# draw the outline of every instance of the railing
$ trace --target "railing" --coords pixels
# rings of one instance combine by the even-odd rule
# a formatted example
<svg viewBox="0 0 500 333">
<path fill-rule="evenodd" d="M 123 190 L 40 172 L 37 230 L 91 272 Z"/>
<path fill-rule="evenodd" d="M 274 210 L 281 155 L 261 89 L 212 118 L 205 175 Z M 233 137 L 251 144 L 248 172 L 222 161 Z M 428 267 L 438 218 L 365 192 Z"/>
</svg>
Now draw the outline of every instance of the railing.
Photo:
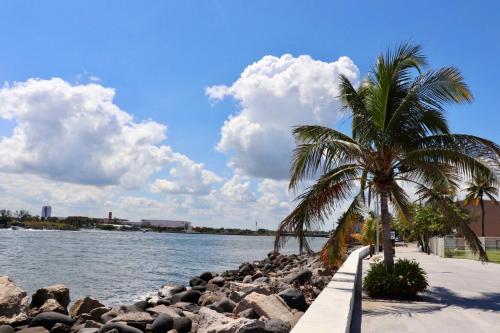
<svg viewBox="0 0 500 333">
<path fill-rule="evenodd" d="M 350 328 L 355 296 L 356 283 L 358 276 L 359 262 L 369 253 L 369 247 L 365 246 L 352 252 L 337 272 L 336 272 L 331 281 L 323 290 L 292 330 L 291 333 L 326 333 L 349 332 Z"/>
</svg>

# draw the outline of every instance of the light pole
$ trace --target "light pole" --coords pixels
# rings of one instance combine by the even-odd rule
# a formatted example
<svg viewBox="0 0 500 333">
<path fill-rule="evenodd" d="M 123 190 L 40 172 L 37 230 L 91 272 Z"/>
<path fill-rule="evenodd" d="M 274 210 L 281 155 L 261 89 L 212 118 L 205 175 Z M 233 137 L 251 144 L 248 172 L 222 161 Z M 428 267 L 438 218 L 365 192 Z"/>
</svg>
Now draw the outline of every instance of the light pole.
<svg viewBox="0 0 500 333">
<path fill-rule="evenodd" d="M 375 253 L 378 254 L 379 254 L 379 209 L 378 200 L 378 196 L 376 196 L 375 199 L 375 203 L 376 221 L 376 249 Z"/>
</svg>

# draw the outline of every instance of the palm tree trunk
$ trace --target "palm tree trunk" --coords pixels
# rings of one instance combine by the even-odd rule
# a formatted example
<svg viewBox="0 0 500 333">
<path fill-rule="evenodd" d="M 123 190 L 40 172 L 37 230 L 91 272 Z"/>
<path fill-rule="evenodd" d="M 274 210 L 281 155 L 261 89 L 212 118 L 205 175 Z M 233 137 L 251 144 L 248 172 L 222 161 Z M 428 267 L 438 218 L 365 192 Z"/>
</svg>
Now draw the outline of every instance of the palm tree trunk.
<svg viewBox="0 0 500 333">
<path fill-rule="evenodd" d="M 485 216 L 484 202 L 481 196 L 480 201 L 480 203 L 482 215 L 481 219 L 482 233 L 482 237 L 485 237 L 485 224 L 484 226 Z"/>
<path fill-rule="evenodd" d="M 381 216 L 382 226 L 383 242 L 384 262 L 387 267 L 392 267 L 394 263 L 394 258 L 392 242 L 390 238 L 390 224 L 389 226 L 390 219 L 388 207 L 388 194 L 384 189 L 380 195 L 381 203 L 380 201 L 381 207 Z"/>
</svg>

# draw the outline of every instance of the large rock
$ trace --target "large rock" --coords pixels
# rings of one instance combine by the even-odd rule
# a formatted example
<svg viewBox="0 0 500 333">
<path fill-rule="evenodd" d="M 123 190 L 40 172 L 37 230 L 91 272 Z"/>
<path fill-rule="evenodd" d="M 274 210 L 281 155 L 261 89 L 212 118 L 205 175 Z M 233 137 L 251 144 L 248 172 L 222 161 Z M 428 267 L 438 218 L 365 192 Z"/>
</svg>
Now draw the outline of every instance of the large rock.
<svg viewBox="0 0 500 333">
<path fill-rule="evenodd" d="M 32 300 L 30 305 L 33 309 L 34 307 L 39 308 L 45 304 L 48 299 L 53 299 L 57 301 L 60 305 L 66 309 L 70 302 L 70 292 L 68 288 L 61 284 L 59 285 L 55 285 L 39 289 L 32 295 Z"/>
<path fill-rule="evenodd" d="M 70 333 L 71 331 L 71 326 L 65 325 L 67 324 L 60 323 L 56 323 L 52 328 L 50 331 L 50 333 Z"/>
<path fill-rule="evenodd" d="M 231 300 L 227 298 L 224 298 L 219 301 L 212 304 L 214 305 L 221 309 L 222 309 L 223 312 L 227 312 L 232 313 L 237 304 Z"/>
<path fill-rule="evenodd" d="M 206 272 L 202 273 L 199 277 L 201 279 L 207 282 L 209 282 L 213 277 L 212 273 L 210 272 Z"/>
<path fill-rule="evenodd" d="M 145 311 L 153 315 L 156 315 L 165 314 L 173 318 L 184 316 L 183 311 L 177 308 L 164 305 L 161 304 L 151 308 L 149 308 Z"/>
<path fill-rule="evenodd" d="M 118 331 L 120 333 L 142 333 L 142 331 L 136 328 L 127 325 L 122 323 L 117 323 L 111 322 L 113 323 L 108 323 L 102 326 L 98 333 L 103 333 L 114 330 Z"/>
<path fill-rule="evenodd" d="M 291 324 L 293 320 L 293 315 L 290 308 L 288 306 L 279 296 L 275 295 L 271 295 L 267 296 L 262 294 L 255 293 L 251 293 L 245 297 L 242 301 L 240 301 L 234 310 L 234 313 L 238 313 L 251 307 L 259 316 L 264 316 L 271 319 L 278 319 L 283 321 L 283 322 Z"/>
<path fill-rule="evenodd" d="M 56 312 L 67 315 L 68 313 L 67 308 L 62 306 L 56 299 L 47 299 L 45 302 L 38 310 L 39 313 L 44 312 Z"/>
<path fill-rule="evenodd" d="M 312 276 L 312 272 L 311 271 L 306 269 L 298 272 L 292 273 L 285 277 L 284 281 L 287 283 L 292 283 L 296 282 L 300 284 L 301 285 L 303 285 L 310 280 Z"/>
<path fill-rule="evenodd" d="M 188 291 L 181 292 L 176 294 L 172 296 L 171 300 L 172 304 L 174 304 L 180 302 L 187 302 L 197 304 L 199 298 L 200 298 L 201 294 L 199 291 L 193 290 L 186 290 Z"/>
<path fill-rule="evenodd" d="M 153 318 L 149 313 L 145 312 L 128 312 L 130 313 L 126 313 L 120 314 L 111 320 L 111 322 L 124 322 L 129 326 L 131 326 L 139 329 L 142 331 L 146 330 L 145 329 L 147 324 L 153 322 Z"/>
<path fill-rule="evenodd" d="M 306 302 L 305 298 L 302 292 L 301 291 L 294 288 L 289 288 L 277 294 L 279 295 L 291 309 L 297 309 L 297 310 L 305 312 L 307 310 L 308 306 Z"/>
<path fill-rule="evenodd" d="M 222 287 L 223 286 L 225 282 L 225 278 L 221 276 L 217 276 L 208 281 L 209 284 L 214 284 L 220 287 Z"/>
<path fill-rule="evenodd" d="M 87 297 L 79 299 L 74 303 L 69 312 L 72 317 L 76 317 L 80 315 L 85 313 L 89 313 L 94 309 L 105 306 L 97 300 L 91 297 Z"/>
<path fill-rule="evenodd" d="M 169 285 L 165 285 L 159 290 L 158 295 L 163 298 L 170 298 L 174 295 L 181 292 L 186 291 L 186 287 L 182 285 L 178 284 L 178 285 L 171 286 Z"/>
<path fill-rule="evenodd" d="M 234 319 L 226 316 L 213 310 L 203 307 L 199 312 L 198 328 L 197 333 L 231 333 L 240 332 L 240 329 L 255 322 L 257 320 L 254 320 L 243 318 Z"/>
<path fill-rule="evenodd" d="M 25 291 L 15 285 L 14 281 L 7 276 L 2 276 L 0 279 L 0 325 L 4 324 L 17 326 L 23 324 L 28 320 L 28 316 L 27 312 L 28 308 L 28 298 Z"/>
<path fill-rule="evenodd" d="M 174 318 L 173 327 L 178 333 L 190 333 L 191 331 L 192 325 L 192 321 L 190 318 L 186 317 L 182 317 L 178 318 Z"/>
<path fill-rule="evenodd" d="M 40 326 L 38 327 L 30 327 L 24 328 L 18 331 L 17 333 L 49 333 L 49 331 L 45 328 Z"/>
<path fill-rule="evenodd" d="M 291 328 L 292 327 L 288 324 L 276 319 L 272 319 L 265 321 L 257 321 L 238 330 L 238 333 L 289 333 Z"/>
<path fill-rule="evenodd" d="M 72 318 L 66 315 L 60 313 L 54 312 L 45 312 L 39 314 L 31 320 L 28 326 L 31 327 L 42 326 L 49 330 L 57 323 L 61 323 L 70 326 L 71 326 L 76 322 Z"/>
<path fill-rule="evenodd" d="M 13 327 L 9 325 L 0 325 L 0 333 L 14 333 L 15 331 Z"/>
<path fill-rule="evenodd" d="M 207 283 L 208 282 L 198 277 L 193 277 L 189 282 L 190 286 L 192 287 L 202 285 L 206 285 Z"/>
<path fill-rule="evenodd" d="M 162 313 L 158 315 L 158 317 L 153 321 L 151 329 L 152 333 L 164 333 L 170 330 L 174 327 L 174 319 L 170 316 L 164 313 Z"/>
</svg>

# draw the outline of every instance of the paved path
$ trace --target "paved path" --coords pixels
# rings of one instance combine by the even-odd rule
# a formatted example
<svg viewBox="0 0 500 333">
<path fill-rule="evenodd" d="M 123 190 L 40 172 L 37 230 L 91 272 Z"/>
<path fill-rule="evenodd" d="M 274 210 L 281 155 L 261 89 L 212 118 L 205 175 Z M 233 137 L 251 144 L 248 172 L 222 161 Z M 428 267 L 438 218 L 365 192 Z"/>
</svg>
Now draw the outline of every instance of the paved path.
<svg viewBox="0 0 500 333">
<path fill-rule="evenodd" d="M 477 261 L 462 259 L 441 258 L 434 255 L 427 255 L 417 251 L 417 248 L 410 245 L 408 248 L 397 248 L 397 257 L 413 258 L 419 262 L 428 274 L 430 287 L 419 302 L 380 301 L 368 299 L 365 294 L 359 307 L 363 311 L 355 311 L 354 318 L 362 312 L 360 325 L 353 325 L 351 331 L 364 333 L 373 332 L 436 332 L 440 333 L 473 332 L 500 332 L 500 264 L 483 264 Z M 368 260 L 363 260 L 363 275 L 369 268 Z"/>
</svg>

